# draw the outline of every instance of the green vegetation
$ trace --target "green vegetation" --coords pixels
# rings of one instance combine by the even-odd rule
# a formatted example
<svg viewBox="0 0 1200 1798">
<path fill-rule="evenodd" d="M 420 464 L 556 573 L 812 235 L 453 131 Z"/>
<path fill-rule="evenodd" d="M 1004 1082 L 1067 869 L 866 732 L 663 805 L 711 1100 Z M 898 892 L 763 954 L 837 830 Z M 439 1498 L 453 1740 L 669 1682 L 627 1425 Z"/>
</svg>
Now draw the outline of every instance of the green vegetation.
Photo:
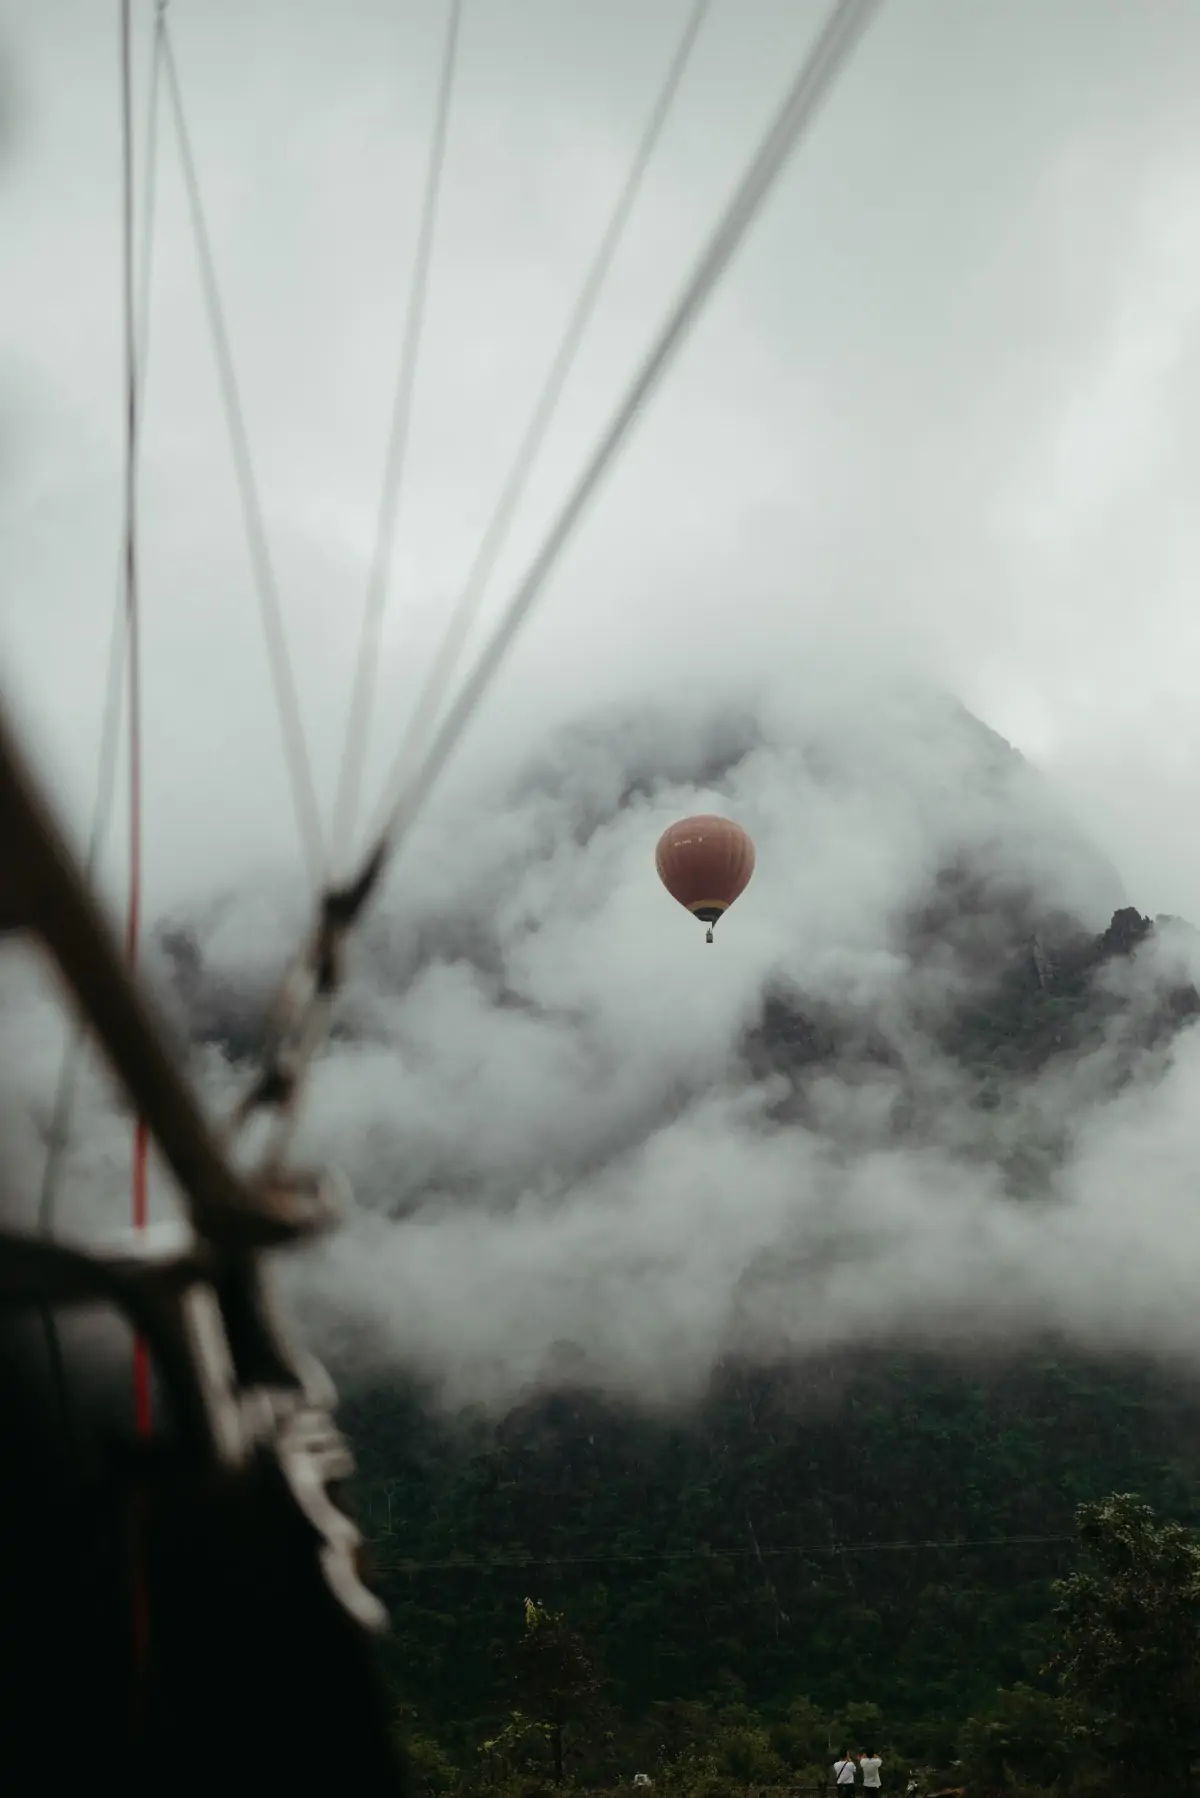
<svg viewBox="0 0 1200 1798">
<path fill-rule="evenodd" d="M 1066 1696 L 1076 1703 L 1094 1754 L 1128 1783 L 1138 1784 L 1147 1765 L 1155 1764 L 1180 1792 L 1194 1791 L 1192 1767 L 1200 1753 L 1200 1544 L 1178 1523 L 1158 1521 L 1150 1507 L 1128 1494 L 1082 1508 L 1079 1522 L 1089 1565 L 1059 1584 L 1055 1617 L 1057 1650 L 1052 1662 Z"/>
<path fill-rule="evenodd" d="M 533 1398 L 495 1431 L 469 1417 L 438 1424 L 411 1395 L 361 1394 L 347 1407 L 364 1474 L 360 1502 L 395 1625 L 386 1650 L 390 1674 L 416 1731 L 417 1773 L 432 1794 L 465 1782 L 563 1776 L 581 1785 L 610 1785 L 640 1770 L 693 1792 L 813 1781 L 843 1745 L 878 1745 L 893 1765 L 970 1768 L 974 1790 L 1065 1789 L 1167 1729 L 1183 1753 L 1197 1752 L 1193 1688 L 1155 1662 L 1147 1718 L 1134 1709 L 1120 1661 L 1088 1660 L 1085 1620 L 1111 1570 L 1103 1555 L 1104 1495 L 1134 1486 L 1159 1511 L 1200 1526 L 1200 1432 L 1195 1401 L 1147 1370 L 1086 1367 L 1046 1358 L 1014 1368 L 951 1372 L 933 1360 L 891 1357 L 873 1364 L 770 1373 L 724 1368 L 701 1412 L 686 1422 L 647 1422 L 579 1394 Z M 1187 1531 L 1167 1532 L 1163 1573 L 1145 1587 L 1145 1629 L 1170 1619 L 1163 1657 L 1192 1644 L 1200 1602 Z M 1136 1588 L 1159 1527 L 1146 1512 L 1129 1553 Z M 554 1625 L 533 1655 L 525 1600 Z M 1082 1532 L 1095 1567 L 1080 1576 L 1077 1511 L 1090 1500 Z M 1107 1720 L 1079 1736 L 1085 1709 Z M 1127 1716 L 1131 1737 L 1114 1734 L 1113 1715 Z"/>
<path fill-rule="evenodd" d="M 524 1701 L 456 1767 L 433 1738 L 412 1728 L 406 1708 L 397 1720 L 408 1738 L 415 1786 L 433 1797 L 454 1789 L 532 1795 L 572 1784 L 593 1788 L 630 1783 L 629 1767 L 652 1768 L 655 1787 L 690 1798 L 715 1798 L 762 1787 L 818 1792 L 842 1750 L 882 1754 L 892 1789 L 928 1793 L 950 1784 L 969 1798 L 1070 1793 L 1115 1798 L 1144 1785 L 1147 1769 L 1158 1769 L 1180 1793 L 1194 1792 L 1193 1766 L 1200 1751 L 1200 1546 L 1176 1524 L 1162 1521 L 1142 1502 L 1128 1493 L 1080 1507 L 1077 1517 L 1084 1566 L 1057 1583 L 1043 1684 L 1000 1689 L 954 1732 L 892 1720 L 873 1702 L 850 1703 L 830 1713 L 803 1696 L 761 1712 L 726 1692 L 707 1702 L 651 1703 L 640 1717 L 618 1713 L 603 1702 L 604 1680 L 587 1644 L 562 1616 L 527 1598 L 523 1630 L 508 1651 L 514 1691 Z"/>
</svg>

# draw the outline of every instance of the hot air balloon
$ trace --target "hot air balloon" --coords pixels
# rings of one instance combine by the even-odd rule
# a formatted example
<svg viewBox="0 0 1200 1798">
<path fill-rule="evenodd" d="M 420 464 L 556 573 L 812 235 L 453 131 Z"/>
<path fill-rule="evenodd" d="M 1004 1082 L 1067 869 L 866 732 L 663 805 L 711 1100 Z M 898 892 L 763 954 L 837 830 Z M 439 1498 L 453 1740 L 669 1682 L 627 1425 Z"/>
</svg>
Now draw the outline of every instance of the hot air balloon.
<svg viewBox="0 0 1200 1798">
<path fill-rule="evenodd" d="M 706 941 L 712 944 L 714 924 L 745 889 L 755 869 L 755 851 L 751 839 L 737 823 L 719 816 L 703 815 L 684 819 L 669 826 L 660 839 L 656 851 L 657 871 L 669 894 L 707 926 Z"/>
</svg>

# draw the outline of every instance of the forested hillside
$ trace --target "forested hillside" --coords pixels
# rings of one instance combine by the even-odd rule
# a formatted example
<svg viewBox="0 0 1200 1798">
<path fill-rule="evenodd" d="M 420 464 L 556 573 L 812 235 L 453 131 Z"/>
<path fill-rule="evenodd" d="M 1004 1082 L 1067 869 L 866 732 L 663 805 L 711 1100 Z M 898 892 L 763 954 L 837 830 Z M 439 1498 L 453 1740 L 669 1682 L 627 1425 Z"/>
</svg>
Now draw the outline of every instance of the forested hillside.
<svg viewBox="0 0 1200 1798">
<path fill-rule="evenodd" d="M 1006 1367 L 952 1367 L 939 1359 L 884 1355 L 867 1364 L 769 1371 L 722 1368 L 699 1416 L 664 1423 L 622 1414 L 592 1398 L 561 1394 L 532 1399 L 495 1430 L 481 1421 L 433 1422 L 409 1394 L 360 1394 L 344 1413 L 362 1464 L 364 1509 L 395 1626 L 388 1654 L 397 1689 L 449 1741 L 498 1720 L 509 1707 L 503 1674 L 527 1593 L 563 1611 L 600 1651 L 618 1706 L 632 1718 L 657 1701 L 738 1699 L 774 1713 L 806 1694 L 828 1714 L 873 1701 L 892 1724 L 923 1721 L 953 1729 L 997 1688 L 1035 1675 L 1043 1658 L 1050 1581 L 1073 1565 L 1075 1505 L 1113 1490 L 1138 1490 L 1165 1512 L 1200 1524 L 1200 1396 L 1145 1370 L 1081 1365 L 1042 1350 Z"/>
</svg>

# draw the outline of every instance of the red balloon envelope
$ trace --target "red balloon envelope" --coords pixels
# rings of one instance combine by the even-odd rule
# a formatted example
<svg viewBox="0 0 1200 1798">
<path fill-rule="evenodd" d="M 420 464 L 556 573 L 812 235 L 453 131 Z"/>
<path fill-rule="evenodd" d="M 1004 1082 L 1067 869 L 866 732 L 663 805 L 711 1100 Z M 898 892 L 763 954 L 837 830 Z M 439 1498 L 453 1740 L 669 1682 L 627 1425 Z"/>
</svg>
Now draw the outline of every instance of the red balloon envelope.
<svg viewBox="0 0 1200 1798">
<path fill-rule="evenodd" d="M 712 942 L 712 927 L 746 887 L 755 868 L 755 849 L 745 830 L 731 820 L 709 814 L 677 821 L 664 832 L 657 846 L 656 863 L 659 876 L 670 894 L 697 918 L 709 925 L 707 940 Z"/>
</svg>

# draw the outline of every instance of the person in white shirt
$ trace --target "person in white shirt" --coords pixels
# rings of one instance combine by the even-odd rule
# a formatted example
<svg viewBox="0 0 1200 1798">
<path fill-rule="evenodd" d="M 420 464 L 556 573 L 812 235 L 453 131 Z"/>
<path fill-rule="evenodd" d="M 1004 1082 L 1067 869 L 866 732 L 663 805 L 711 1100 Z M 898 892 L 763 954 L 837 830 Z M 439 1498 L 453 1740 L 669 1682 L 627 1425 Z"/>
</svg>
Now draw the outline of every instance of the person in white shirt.
<svg viewBox="0 0 1200 1798">
<path fill-rule="evenodd" d="M 859 1763 L 862 1771 L 864 1788 L 877 1790 L 881 1788 L 880 1768 L 882 1764 L 881 1759 L 873 1748 L 866 1754 L 861 1756 Z"/>
<path fill-rule="evenodd" d="M 836 1786 L 839 1792 L 846 1788 L 853 1788 L 855 1784 L 855 1763 L 851 1757 L 849 1751 L 843 1751 L 842 1757 L 834 1763 L 833 1768 Z"/>
</svg>

